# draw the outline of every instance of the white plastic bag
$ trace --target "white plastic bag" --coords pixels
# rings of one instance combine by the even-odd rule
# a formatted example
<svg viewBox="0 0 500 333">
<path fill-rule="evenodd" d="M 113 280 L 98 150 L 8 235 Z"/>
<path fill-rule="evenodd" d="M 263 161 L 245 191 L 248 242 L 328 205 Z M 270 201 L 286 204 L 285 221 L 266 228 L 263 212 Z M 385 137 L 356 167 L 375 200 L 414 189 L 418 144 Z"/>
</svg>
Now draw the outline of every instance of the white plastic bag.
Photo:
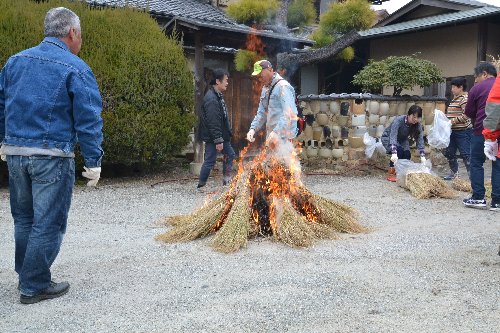
<svg viewBox="0 0 500 333">
<path fill-rule="evenodd" d="M 406 183 L 406 179 L 408 174 L 413 173 L 426 173 L 431 174 L 432 163 L 428 160 L 424 163 L 416 163 L 410 160 L 403 159 L 399 159 L 395 164 L 396 173 L 397 177 L 397 184 L 404 188 L 407 188 Z"/>
<path fill-rule="evenodd" d="M 427 137 L 429 145 L 434 148 L 441 149 L 448 147 L 450 141 L 451 129 L 451 123 L 444 113 L 441 111 L 436 109 L 435 112 L 433 124 L 431 128 Z"/>
<path fill-rule="evenodd" d="M 365 146 L 365 154 L 367 158 L 371 158 L 372 157 L 374 152 L 377 151 L 382 154 L 385 154 L 385 149 L 380 140 L 377 143 L 377 139 L 372 137 L 366 132 L 365 133 L 363 138 L 363 142 Z"/>
</svg>

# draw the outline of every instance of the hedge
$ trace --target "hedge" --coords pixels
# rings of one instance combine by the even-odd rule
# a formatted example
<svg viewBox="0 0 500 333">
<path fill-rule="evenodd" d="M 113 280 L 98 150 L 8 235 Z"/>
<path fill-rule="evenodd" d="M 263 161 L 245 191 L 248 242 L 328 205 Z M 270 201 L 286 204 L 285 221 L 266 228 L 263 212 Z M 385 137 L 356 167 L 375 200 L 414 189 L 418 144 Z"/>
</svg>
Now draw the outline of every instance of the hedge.
<svg viewBox="0 0 500 333">
<path fill-rule="evenodd" d="M 0 5 L 0 62 L 2 66 L 11 55 L 40 43 L 43 38 L 43 20 L 48 9 L 61 6 L 71 9 L 80 17 L 82 30 L 83 42 L 82 49 L 79 55 L 92 69 L 97 79 L 103 99 L 104 140 L 103 147 L 105 151 L 104 162 L 126 164 L 141 163 L 154 164 L 161 163 L 181 150 L 188 142 L 188 135 L 194 123 L 194 82 L 180 43 L 174 38 L 165 36 L 154 19 L 144 12 L 130 8 L 93 8 L 84 3 L 77 1 L 52 0 L 39 3 L 27 0 L 1 0 Z"/>
</svg>

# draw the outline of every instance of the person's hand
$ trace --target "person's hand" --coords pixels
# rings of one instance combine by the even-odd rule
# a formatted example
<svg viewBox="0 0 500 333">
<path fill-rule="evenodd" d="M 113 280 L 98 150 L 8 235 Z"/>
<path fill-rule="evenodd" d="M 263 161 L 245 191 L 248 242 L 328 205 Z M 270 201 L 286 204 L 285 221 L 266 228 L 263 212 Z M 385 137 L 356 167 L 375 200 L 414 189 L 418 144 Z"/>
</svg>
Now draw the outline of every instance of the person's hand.
<svg viewBox="0 0 500 333">
<path fill-rule="evenodd" d="M 392 154 L 390 159 L 391 161 L 391 162 L 395 163 L 398 161 L 398 157 L 397 154 Z"/>
<path fill-rule="evenodd" d="M 0 156 L 1 160 L 3 161 L 7 161 L 6 157 L 7 156 L 3 154 L 1 155 Z"/>
<path fill-rule="evenodd" d="M 223 143 L 218 143 L 220 144 L 216 144 L 216 146 L 215 146 L 217 151 L 219 151 L 219 152 L 223 150 Z"/>
<path fill-rule="evenodd" d="M 498 150 L 498 143 L 497 141 L 485 140 L 484 145 L 484 153 L 489 160 L 496 161 L 496 157 Z"/>
<path fill-rule="evenodd" d="M 275 131 L 271 131 L 267 138 L 266 139 L 266 146 L 273 147 L 278 143 L 279 138 Z"/>
<path fill-rule="evenodd" d="M 86 178 L 90 180 L 87 182 L 87 186 L 96 186 L 100 178 L 101 168 L 102 167 L 90 168 L 84 167 L 85 172 L 82 172 L 82 175 Z"/>
<path fill-rule="evenodd" d="M 425 163 L 426 161 L 426 157 L 425 156 L 421 156 L 420 159 L 421 159 L 421 163 Z"/>
<path fill-rule="evenodd" d="M 246 137 L 249 142 L 254 142 L 255 140 L 254 136 L 255 132 L 255 130 L 254 129 L 250 129 L 248 132 Z"/>
</svg>

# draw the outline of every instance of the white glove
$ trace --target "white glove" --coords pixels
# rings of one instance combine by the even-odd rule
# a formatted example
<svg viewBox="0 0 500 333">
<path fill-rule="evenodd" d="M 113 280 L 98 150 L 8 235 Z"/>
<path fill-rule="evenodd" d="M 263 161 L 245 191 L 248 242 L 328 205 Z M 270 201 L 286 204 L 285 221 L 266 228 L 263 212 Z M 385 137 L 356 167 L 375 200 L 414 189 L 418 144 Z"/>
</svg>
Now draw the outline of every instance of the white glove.
<svg viewBox="0 0 500 333">
<path fill-rule="evenodd" d="M 255 130 L 254 129 L 250 129 L 248 132 L 246 137 L 249 142 L 254 142 L 255 140 L 254 136 L 255 132 Z"/>
<path fill-rule="evenodd" d="M 0 156 L 2 161 L 7 161 L 6 157 L 7 156 L 3 154 Z"/>
<path fill-rule="evenodd" d="M 426 161 L 426 157 L 425 156 L 421 156 L 420 159 L 421 159 L 421 163 L 425 163 Z"/>
<path fill-rule="evenodd" d="M 499 142 L 495 141 L 486 140 L 484 143 L 484 153 L 489 160 L 496 161 L 496 157 L 498 150 L 498 143 Z"/>
<path fill-rule="evenodd" d="M 85 172 L 81 172 L 84 177 L 89 179 L 88 183 L 87 181 L 87 186 L 96 186 L 100 178 L 101 168 L 102 167 L 90 168 L 84 167 Z"/>
<path fill-rule="evenodd" d="M 390 162 L 396 163 L 398 160 L 397 154 L 392 154 L 390 160 L 392 161 Z"/>
</svg>

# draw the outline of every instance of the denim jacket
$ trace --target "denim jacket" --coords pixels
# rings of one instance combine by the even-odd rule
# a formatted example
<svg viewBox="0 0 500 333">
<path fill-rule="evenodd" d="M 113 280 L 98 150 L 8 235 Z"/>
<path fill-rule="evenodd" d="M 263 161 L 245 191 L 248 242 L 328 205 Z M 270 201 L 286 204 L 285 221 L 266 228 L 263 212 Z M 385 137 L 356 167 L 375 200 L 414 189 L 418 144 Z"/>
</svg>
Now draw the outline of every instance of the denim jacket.
<svg viewBox="0 0 500 333">
<path fill-rule="evenodd" d="M 298 113 L 295 103 L 295 93 L 293 87 L 276 72 L 269 87 L 263 87 L 258 108 L 257 113 L 251 124 L 250 128 L 258 131 L 266 122 L 266 137 L 273 131 L 282 139 L 293 139 L 296 135 L 298 131 L 297 126 Z M 266 109 L 268 102 L 269 89 L 279 80 L 281 80 L 273 88 L 269 102 L 269 106 L 266 115 Z"/>
<path fill-rule="evenodd" d="M 87 167 L 100 167 L 103 151 L 101 147 L 103 138 L 101 113 L 102 102 L 96 80 L 89 66 L 81 59 L 72 53 L 64 42 L 56 38 L 47 37 L 37 46 L 23 51 L 9 58 L 0 74 L 0 139 L 3 145 L 52 150 L 61 150 L 63 154 L 69 157 L 73 155 L 75 145 L 78 141 Z"/>
</svg>

